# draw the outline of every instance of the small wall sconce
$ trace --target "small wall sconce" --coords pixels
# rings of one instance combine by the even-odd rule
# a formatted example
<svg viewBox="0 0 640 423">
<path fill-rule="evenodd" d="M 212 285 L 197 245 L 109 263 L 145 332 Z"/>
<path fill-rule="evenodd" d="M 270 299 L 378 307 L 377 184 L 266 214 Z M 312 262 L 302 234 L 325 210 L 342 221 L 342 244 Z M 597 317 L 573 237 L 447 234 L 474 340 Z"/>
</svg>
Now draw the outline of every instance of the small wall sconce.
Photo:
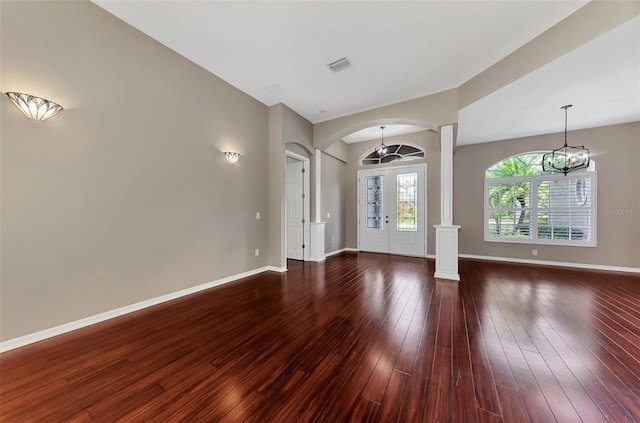
<svg viewBox="0 0 640 423">
<path fill-rule="evenodd" d="M 61 105 L 49 100 L 28 94 L 15 92 L 7 92 L 6 95 L 21 112 L 27 117 L 35 120 L 44 121 L 60 112 L 63 108 Z"/>
<path fill-rule="evenodd" d="M 228 163 L 231 164 L 235 164 L 238 160 L 241 157 L 239 153 L 233 152 L 224 152 L 225 157 Z"/>
</svg>

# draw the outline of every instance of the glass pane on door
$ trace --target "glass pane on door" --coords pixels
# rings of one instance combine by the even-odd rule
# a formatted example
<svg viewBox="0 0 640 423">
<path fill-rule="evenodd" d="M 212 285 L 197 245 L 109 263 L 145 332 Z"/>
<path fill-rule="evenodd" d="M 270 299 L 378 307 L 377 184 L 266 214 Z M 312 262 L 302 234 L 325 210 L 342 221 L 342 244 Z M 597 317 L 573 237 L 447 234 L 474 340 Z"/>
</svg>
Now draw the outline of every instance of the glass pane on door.
<svg viewBox="0 0 640 423">
<path fill-rule="evenodd" d="M 396 228 L 398 231 L 411 232 L 417 231 L 417 173 L 397 174 L 397 211 Z"/>
<path fill-rule="evenodd" d="M 367 200 L 366 207 L 366 229 L 380 230 L 382 229 L 383 199 L 383 176 L 379 175 L 378 176 L 366 177 L 366 202 Z"/>
</svg>

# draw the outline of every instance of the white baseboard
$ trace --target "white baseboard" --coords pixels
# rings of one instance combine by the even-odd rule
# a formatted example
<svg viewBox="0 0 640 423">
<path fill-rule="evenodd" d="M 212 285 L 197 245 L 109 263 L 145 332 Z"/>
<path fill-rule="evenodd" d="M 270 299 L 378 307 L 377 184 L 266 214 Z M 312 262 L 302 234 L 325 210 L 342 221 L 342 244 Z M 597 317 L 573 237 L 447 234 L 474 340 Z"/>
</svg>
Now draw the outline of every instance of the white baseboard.
<svg viewBox="0 0 640 423">
<path fill-rule="evenodd" d="M 449 280 L 456 281 L 460 281 L 460 277 L 459 274 L 452 274 L 439 272 L 435 272 L 434 274 L 434 278 Z"/>
<path fill-rule="evenodd" d="M 325 253 L 325 258 L 339 254 L 343 252 L 347 251 L 347 248 L 344 248 L 340 249 Z"/>
<path fill-rule="evenodd" d="M 315 262 L 321 262 L 325 261 L 325 258 L 327 257 L 310 257 L 308 261 Z"/>
<path fill-rule="evenodd" d="M 247 277 L 268 271 L 283 272 L 287 270 L 286 268 L 280 268 L 272 266 L 265 266 L 260 268 L 241 273 L 175 292 L 115 309 L 85 318 L 26 335 L 5 341 L 0 343 L 0 353 L 7 351 L 88 326 L 133 312 L 162 303 L 217 286 L 232 282 Z"/>
<path fill-rule="evenodd" d="M 332 251 L 327 253 L 325 253 L 325 258 L 345 252 L 359 252 L 359 249 L 355 248 L 352 248 L 346 247 L 341 249 Z"/>
<path fill-rule="evenodd" d="M 325 254 L 325 257 L 327 257 L 339 254 L 343 252 L 359 252 L 359 248 L 351 248 L 348 247 L 330 252 Z M 424 257 L 432 259 L 435 259 L 435 255 L 428 254 Z"/>
<path fill-rule="evenodd" d="M 488 256 L 465 254 L 458 254 L 459 258 L 480 259 L 478 260 L 496 261 L 518 263 L 564 267 L 579 268 L 594 270 L 614 271 L 621 272 L 640 273 L 640 268 L 603 265 L 578 263 L 551 261 L 526 259 L 512 258 Z"/>
<path fill-rule="evenodd" d="M 282 272 L 286 272 L 288 269 L 285 267 L 267 266 L 265 266 L 263 271 L 272 271 L 282 273 Z M 242 276 L 239 278 L 235 278 L 238 279 L 239 279 L 247 276 Z"/>
</svg>

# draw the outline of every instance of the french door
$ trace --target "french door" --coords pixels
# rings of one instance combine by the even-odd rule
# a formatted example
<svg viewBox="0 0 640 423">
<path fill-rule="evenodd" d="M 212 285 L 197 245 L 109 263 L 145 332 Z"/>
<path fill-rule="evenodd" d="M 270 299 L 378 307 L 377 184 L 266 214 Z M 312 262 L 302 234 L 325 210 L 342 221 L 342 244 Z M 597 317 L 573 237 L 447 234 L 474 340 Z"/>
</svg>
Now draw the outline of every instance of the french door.
<svg viewBox="0 0 640 423">
<path fill-rule="evenodd" d="M 398 167 L 367 171 L 360 171 L 358 175 L 359 181 L 359 250 L 365 251 L 413 256 L 426 256 L 426 183 L 425 170 L 426 164 L 412 166 Z"/>
</svg>

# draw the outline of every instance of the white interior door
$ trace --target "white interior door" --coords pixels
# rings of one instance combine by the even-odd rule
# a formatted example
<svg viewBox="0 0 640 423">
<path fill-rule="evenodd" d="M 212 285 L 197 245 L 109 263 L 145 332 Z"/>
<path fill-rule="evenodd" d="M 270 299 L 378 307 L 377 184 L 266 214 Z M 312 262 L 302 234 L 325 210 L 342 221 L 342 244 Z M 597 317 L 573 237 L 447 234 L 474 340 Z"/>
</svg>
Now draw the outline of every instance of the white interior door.
<svg viewBox="0 0 640 423">
<path fill-rule="evenodd" d="M 303 171 L 303 162 L 288 158 L 286 166 L 286 238 L 287 258 L 298 260 L 304 260 L 304 251 L 303 247 L 304 241 L 304 211 L 303 202 L 304 198 Z"/>
<path fill-rule="evenodd" d="M 416 165 L 371 171 L 360 171 L 359 176 L 359 249 L 365 251 L 414 256 L 426 256 L 426 178 L 424 165 Z"/>
</svg>

